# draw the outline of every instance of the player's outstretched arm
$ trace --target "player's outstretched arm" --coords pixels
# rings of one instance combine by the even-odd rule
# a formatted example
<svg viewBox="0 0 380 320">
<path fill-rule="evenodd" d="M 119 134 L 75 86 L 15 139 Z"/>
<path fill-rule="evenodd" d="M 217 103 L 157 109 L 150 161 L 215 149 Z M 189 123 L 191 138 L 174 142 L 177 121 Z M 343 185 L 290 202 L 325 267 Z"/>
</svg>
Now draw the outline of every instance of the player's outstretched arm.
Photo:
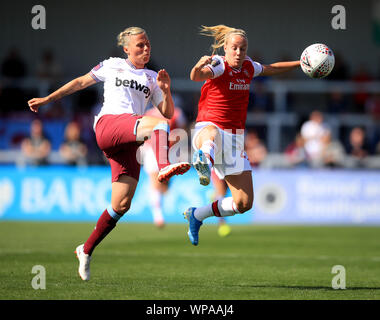
<svg viewBox="0 0 380 320">
<path fill-rule="evenodd" d="M 195 65 L 192 69 L 190 73 L 190 79 L 193 81 L 204 81 L 213 77 L 213 75 L 212 71 L 208 68 L 204 68 L 204 67 L 212 62 L 212 57 L 210 56 L 204 56 L 200 58 L 200 59 Z"/>
<path fill-rule="evenodd" d="M 49 103 L 60 99 L 65 96 L 69 95 L 77 91 L 84 89 L 89 86 L 94 84 L 97 82 L 89 75 L 91 74 L 87 74 L 74 79 L 67 83 L 60 88 L 55 91 L 48 96 L 41 98 L 34 98 L 28 101 L 29 109 L 34 112 L 38 112 L 38 108 Z"/>
<path fill-rule="evenodd" d="M 268 65 L 263 65 L 263 70 L 260 76 L 270 76 L 290 71 L 300 66 L 300 62 L 298 59 L 297 61 L 293 61 L 279 62 Z"/>
</svg>

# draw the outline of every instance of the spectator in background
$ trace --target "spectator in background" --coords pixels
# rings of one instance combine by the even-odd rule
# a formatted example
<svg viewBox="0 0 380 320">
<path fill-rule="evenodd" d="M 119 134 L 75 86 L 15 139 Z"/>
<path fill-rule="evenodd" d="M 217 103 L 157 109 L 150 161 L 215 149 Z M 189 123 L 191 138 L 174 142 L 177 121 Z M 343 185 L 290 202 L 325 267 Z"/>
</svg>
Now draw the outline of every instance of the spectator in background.
<svg viewBox="0 0 380 320">
<path fill-rule="evenodd" d="M 26 65 L 22 58 L 21 57 L 17 48 L 16 47 L 12 47 L 3 61 L 1 67 L 1 75 L 9 80 L 18 80 L 24 78 L 27 74 L 27 70 Z"/>
<path fill-rule="evenodd" d="M 256 81 L 254 85 L 252 86 L 251 87 L 249 95 L 249 101 L 248 110 L 254 112 L 260 112 L 264 113 L 269 111 L 271 103 L 270 95 L 266 87 L 265 83 L 265 79 L 261 79 L 257 81 Z"/>
<path fill-rule="evenodd" d="M 288 161 L 292 167 L 308 167 L 309 165 L 309 158 L 305 149 L 305 140 L 300 133 L 297 133 L 295 140 L 285 149 L 285 155 Z"/>
<path fill-rule="evenodd" d="M 321 166 L 325 167 L 336 168 L 343 167 L 345 163 L 345 150 L 343 145 L 337 140 L 333 140 L 331 132 L 327 132 L 322 138 L 323 145 L 322 149 Z"/>
<path fill-rule="evenodd" d="M 79 124 L 75 122 L 71 122 L 66 126 L 65 133 L 65 139 L 60 148 L 60 154 L 65 161 L 65 163 L 69 165 L 73 165 L 82 166 L 87 165 L 87 156 L 88 150 L 85 144 L 81 139 L 81 136 Z"/>
<path fill-rule="evenodd" d="M 321 160 L 323 147 L 323 139 L 326 134 L 329 134 L 330 131 L 328 127 L 324 122 L 323 114 L 319 111 L 315 110 L 309 115 L 309 120 L 304 123 L 301 127 L 301 135 L 305 142 L 305 149 L 310 159 L 312 167 L 319 164 Z"/>
<path fill-rule="evenodd" d="M 371 116 L 373 120 L 380 122 L 380 93 L 374 93 L 366 100 L 365 107 L 366 113 L 370 115 Z"/>
<path fill-rule="evenodd" d="M 354 127 L 351 131 L 349 137 L 349 143 L 347 149 L 347 154 L 355 159 L 355 166 L 359 167 L 363 166 L 363 159 L 365 159 L 369 154 L 369 149 L 368 145 L 366 141 L 366 135 L 364 129 L 360 127 Z"/>
<path fill-rule="evenodd" d="M 342 91 L 341 91 L 337 88 L 336 87 L 333 91 L 328 94 L 327 111 L 328 113 L 333 114 L 338 114 L 342 113 L 347 112 L 348 108 L 348 103 L 347 98 Z"/>
<path fill-rule="evenodd" d="M 50 86 L 50 91 L 54 90 L 62 79 L 62 67 L 57 61 L 52 50 L 47 48 L 42 55 L 41 60 L 37 66 L 36 74 L 39 79 L 43 80 L 48 82 Z"/>
<path fill-rule="evenodd" d="M 51 151 L 51 143 L 46 137 L 43 132 L 43 123 L 37 119 L 31 122 L 30 136 L 24 139 L 21 144 L 21 148 L 23 156 L 23 164 L 29 164 L 37 166 L 42 165 L 48 164 L 48 157 Z"/>
<path fill-rule="evenodd" d="M 261 76 L 257 76 L 254 83 L 251 83 L 249 94 L 248 110 L 252 112 L 264 113 L 270 111 L 271 103 L 270 94 L 267 89 L 266 84 L 268 77 Z M 255 61 L 263 61 L 262 55 L 258 52 L 252 52 L 248 55 Z"/>
<path fill-rule="evenodd" d="M 25 98 L 25 93 L 22 87 L 22 81 L 27 74 L 27 68 L 25 63 L 21 57 L 17 48 L 16 47 L 12 47 L 4 59 L 1 65 L 1 74 L 2 78 L 1 83 L 0 109 L 5 115 L 9 112 L 13 112 L 21 110 L 24 110 Z"/>
<path fill-rule="evenodd" d="M 364 113 L 365 111 L 365 106 L 366 102 L 369 97 L 369 93 L 364 89 L 361 89 L 354 94 L 354 111 L 358 113 Z M 357 85 L 360 89 L 360 84 L 371 81 L 373 79 L 370 74 L 366 65 L 362 63 L 359 67 L 358 71 L 355 73 L 352 79 Z"/>
<path fill-rule="evenodd" d="M 252 167 L 259 167 L 260 165 L 265 159 L 267 155 L 267 150 L 265 146 L 261 140 L 256 132 L 252 130 L 248 130 L 245 139 L 245 150 L 247 154 L 248 158 L 249 161 Z"/>
<path fill-rule="evenodd" d="M 37 65 L 36 70 L 36 76 L 41 83 L 46 86 L 48 93 L 55 91 L 60 85 L 63 79 L 63 69 L 53 53 L 52 49 L 46 49 L 42 52 L 40 60 Z M 55 101 L 50 103 L 43 111 L 44 118 L 52 119 L 65 117 L 70 118 L 72 115 L 72 105 L 66 99 Z"/>
<path fill-rule="evenodd" d="M 379 140 L 376 144 L 375 149 L 375 154 L 378 156 L 380 156 L 380 142 Z"/>
</svg>

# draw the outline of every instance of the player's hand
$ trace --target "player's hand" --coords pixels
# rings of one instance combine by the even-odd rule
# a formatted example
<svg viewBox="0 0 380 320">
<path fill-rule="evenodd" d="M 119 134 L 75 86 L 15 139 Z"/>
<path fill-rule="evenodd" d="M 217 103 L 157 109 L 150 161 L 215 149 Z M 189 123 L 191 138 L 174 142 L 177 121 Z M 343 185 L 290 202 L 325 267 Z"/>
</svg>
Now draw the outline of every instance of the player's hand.
<svg viewBox="0 0 380 320">
<path fill-rule="evenodd" d="M 202 56 L 198 62 L 195 67 L 198 69 L 202 69 L 205 66 L 209 64 L 211 64 L 212 60 L 212 57 L 210 56 L 203 56 L 203 58 Z"/>
<path fill-rule="evenodd" d="M 162 69 L 158 71 L 158 74 L 156 80 L 157 80 L 157 84 L 161 90 L 165 93 L 167 93 L 170 89 L 171 80 L 169 75 L 165 69 Z"/>
<path fill-rule="evenodd" d="M 28 101 L 28 103 L 30 110 L 36 113 L 38 112 L 39 107 L 40 107 L 49 103 L 49 101 L 48 97 L 43 97 L 45 98 L 34 98 Z"/>
</svg>

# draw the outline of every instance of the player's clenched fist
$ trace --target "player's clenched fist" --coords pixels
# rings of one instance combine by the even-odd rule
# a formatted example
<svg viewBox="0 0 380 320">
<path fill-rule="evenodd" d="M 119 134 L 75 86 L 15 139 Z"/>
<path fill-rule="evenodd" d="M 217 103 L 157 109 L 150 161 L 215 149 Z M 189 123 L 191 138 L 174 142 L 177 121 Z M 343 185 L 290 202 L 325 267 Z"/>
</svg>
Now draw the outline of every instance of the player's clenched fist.
<svg viewBox="0 0 380 320">
<path fill-rule="evenodd" d="M 42 98 L 34 98 L 28 101 L 28 103 L 30 110 L 37 113 L 39 108 L 40 107 L 47 104 L 49 101 L 50 100 L 46 97 Z"/>
<path fill-rule="evenodd" d="M 203 58 L 202 56 L 196 65 L 196 68 L 200 69 L 209 64 L 212 62 L 212 57 L 210 56 L 203 56 Z"/>
</svg>

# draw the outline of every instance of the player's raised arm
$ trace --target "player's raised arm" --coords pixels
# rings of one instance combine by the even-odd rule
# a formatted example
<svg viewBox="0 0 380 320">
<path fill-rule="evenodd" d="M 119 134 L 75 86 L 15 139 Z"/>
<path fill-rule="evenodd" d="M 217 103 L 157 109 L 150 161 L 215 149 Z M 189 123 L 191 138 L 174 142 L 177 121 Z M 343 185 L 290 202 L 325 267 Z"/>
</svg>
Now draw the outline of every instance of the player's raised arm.
<svg viewBox="0 0 380 320">
<path fill-rule="evenodd" d="M 290 71 L 300 66 L 300 62 L 298 59 L 297 61 L 293 61 L 279 62 L 267 65 L 261 65 L 263 66 L 263 70 L 260 76 L 270 76 Z"/>
<path fill-rule="evenodd" d="M 213 77 L 213 73 L 210 68 L 206 68 L 204 67 L 212 62 L 212 57 L 210 56 L 204 56 L 200 58 L 200 59 L 195 65 L 192 69 L 190 73 L 190 79 L 193 81 L 204 81 Z"/>
<path fill-rule="evenodd" d="M 169 75 L 165 69 L 160 69 L 157 75 L 157 84 L 161 90 L 163 94 L 163 100 L 157 107 L 160 111 L 163 116 L 169 119 L 173 117 L 174 111 L 174 103 L 172 97 L 170 88 L 171 82 L 170 76 Z"/>
<path fill-rule="evenodd" d="M 78 77 L 67 83 L 60 88 L 55 91 L 48 96 L 40 98 L 34 98 L 28 101 L 29 109 L 34 112 L 38 112 L 38 108 L 49 103 L 60 99 L 65 96 L 69 95 L 77 91 L 84 89 L 89 86 L 95 84 L 96 82 L 91 76 L 90 74 L 85 74 L 85 75 Z"/>
</svg>

